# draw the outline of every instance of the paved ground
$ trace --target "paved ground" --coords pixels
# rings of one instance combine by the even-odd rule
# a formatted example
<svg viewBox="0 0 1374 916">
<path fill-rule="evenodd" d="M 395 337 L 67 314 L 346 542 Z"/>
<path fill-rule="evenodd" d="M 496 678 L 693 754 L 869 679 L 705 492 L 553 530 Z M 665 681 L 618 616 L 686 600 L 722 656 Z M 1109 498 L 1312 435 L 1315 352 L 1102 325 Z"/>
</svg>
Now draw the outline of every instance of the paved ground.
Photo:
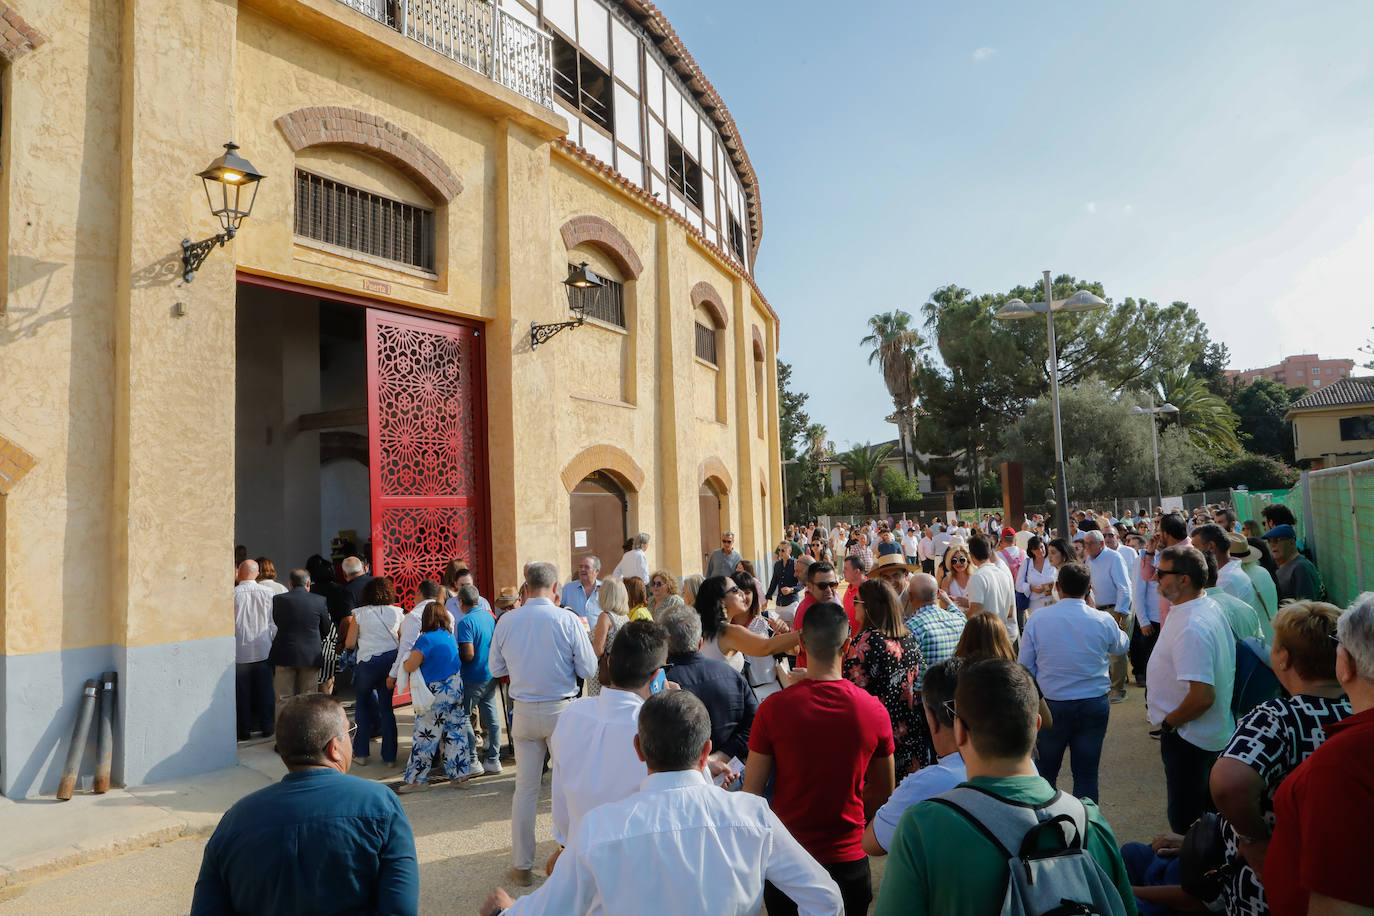
<svg viewBox="0 0 1374 916">
<path fill-rule="evenodd" d="M 509 818 L 515 769 L 509 765 L 502 775 L 477 779 L 469 792 L 440 787 L 402 799 L 415 831 L 420 864 L 422 913 L 474 913 L 492 886 L 503 882 L 510 855 Z M 0 914 L 136 913 L 142 916 L 187 913 L 205 839 L 201 835 L 70 869 L 29 883 L 0 890 Z M 1157 743 L 1148 738 L 1143 709 L 1143 692 L 1133 687 L 1128 702 L 1114 706 L 1102 767 L 1103 809 L 1119 840 L 1148 839 L 1164 828 L 1164 789 Z M 553 850 L 546 775 L 536 831 L 540 861 Z M 270 769 L 270 748 L 261 746 L 243 751 L 265 775 Z M 399 778 L 400 770 L 382 772 L 374 765 L 358 772 L 370 778 Z M 881 860 L 874 860 L 875 888 L 881 879 Z M 1071 788 L 1066 767 L 1060 786 Z M 408 717 L 401 734 L 409 733 Z"/>
</svg>

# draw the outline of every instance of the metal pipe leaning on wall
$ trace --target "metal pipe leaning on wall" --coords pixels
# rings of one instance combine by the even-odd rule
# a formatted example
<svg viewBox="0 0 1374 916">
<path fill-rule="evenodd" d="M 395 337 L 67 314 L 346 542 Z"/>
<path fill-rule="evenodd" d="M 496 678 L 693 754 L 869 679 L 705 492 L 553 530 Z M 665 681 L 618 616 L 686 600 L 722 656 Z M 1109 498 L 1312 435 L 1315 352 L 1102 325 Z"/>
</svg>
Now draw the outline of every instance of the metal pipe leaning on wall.
<svg viewBox="0 0 1374 916">
<path fill-rule="evenodd" d="M 94 794 L 104 794 L 110 789 L 113 745 L 114 703 L 118 672 L 108 671 L 101 675 L 100 715 L 98 737 L 98 754 L 93 789 Z"/>
<path fill-rule="evenodd" d="M 73 797 L 80 763 L 84 751 L 95 710 L 99 685 L 94 679 L 88 679 L 85 684 L 72 741 L 67 756 L 57 795 L 58 800 L 69 800 Z"/>
</svg>

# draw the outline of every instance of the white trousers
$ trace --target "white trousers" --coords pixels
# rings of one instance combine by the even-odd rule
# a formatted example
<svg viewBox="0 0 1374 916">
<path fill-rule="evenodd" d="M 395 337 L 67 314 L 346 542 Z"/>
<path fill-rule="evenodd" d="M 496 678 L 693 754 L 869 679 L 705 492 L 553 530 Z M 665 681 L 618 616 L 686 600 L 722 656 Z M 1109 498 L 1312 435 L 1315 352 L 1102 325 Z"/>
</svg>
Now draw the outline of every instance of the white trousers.
<svg viewBox="0 0 1374 916">
<path fill-rule="evenodd" d="M 513 717 L 511 731 L 515 754 L 517 772 L 512 808 L 512 820 L 511 827 L 514 869 L 528 870 L 533 868 L 535 852 L 534 828 L 544 760 L 548 749 L 548 743 L 561 713 L 571 703 L 571 699 L 536 702 L 513 701 Z"/>
</svg>

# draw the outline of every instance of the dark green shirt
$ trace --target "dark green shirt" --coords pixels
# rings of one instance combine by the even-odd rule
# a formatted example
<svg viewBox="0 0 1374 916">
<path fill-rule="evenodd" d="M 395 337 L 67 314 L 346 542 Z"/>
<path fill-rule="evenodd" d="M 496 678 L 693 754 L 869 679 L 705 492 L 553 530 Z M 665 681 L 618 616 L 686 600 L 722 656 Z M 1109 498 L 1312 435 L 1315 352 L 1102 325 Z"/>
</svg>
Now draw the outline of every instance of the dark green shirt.
<svg viewBox="0 0 1374 916">
<path fill-rule="evenodd" d="M 942 804 L 926 801 L 908 808 L 899 822 L 892 841 L 874 916 L 962 916 L 986 916 L 1000 912 L 1008 878 L 1007 860 L 965 816 Z M 1094 803 L 1084 798 L 1088 819 L 1087 852 L 1098 862 L 1121 893 L 1127 914 L 1137 914 L 1130 883 L 1115 837 Z M 1039 805 L 1052 799 L 1056 790 L 1039 775 L 1001 778 L 976 777 L 965 784 L 990 791 L 1006 800 Z"/>
</svg>

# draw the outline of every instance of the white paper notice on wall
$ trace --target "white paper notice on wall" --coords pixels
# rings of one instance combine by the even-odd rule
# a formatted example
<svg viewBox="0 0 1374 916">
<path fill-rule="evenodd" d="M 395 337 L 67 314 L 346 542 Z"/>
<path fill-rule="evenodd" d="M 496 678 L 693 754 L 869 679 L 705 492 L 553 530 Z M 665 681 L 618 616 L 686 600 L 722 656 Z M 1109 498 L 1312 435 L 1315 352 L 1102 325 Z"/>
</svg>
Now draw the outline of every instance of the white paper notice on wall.
<svg viewBox="0 0 1374 916">
<path fill-rule="evenodd" d="M 580 530 L 574 530 L 573 535 L 573 544 L 574 548 L 586 548 L 588 544 L 587 530 L 584 529 Z"/>
</svg>

